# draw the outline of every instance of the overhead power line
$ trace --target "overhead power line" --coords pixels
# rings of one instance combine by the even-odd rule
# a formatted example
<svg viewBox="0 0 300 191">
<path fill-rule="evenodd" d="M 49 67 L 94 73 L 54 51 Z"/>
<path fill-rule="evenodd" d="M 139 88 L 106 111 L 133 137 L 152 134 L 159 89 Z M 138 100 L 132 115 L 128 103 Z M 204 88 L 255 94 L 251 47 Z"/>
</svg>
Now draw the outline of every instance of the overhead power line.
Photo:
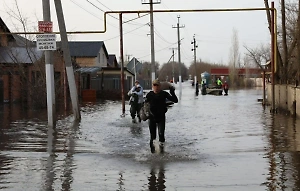
<svg viewBox="0 0 300 191">
<path fill-rule="evenodd" d="M 92 15 L 102 21 L 104 21 L 104 20 L 93 13 L 84 8 L 76 2 L 73 0 L 69 0 L 80 8 L 87 12 L 88 13 Z M 115 27 L 115 28 L 119 28 L 119 27 L 112 24 L 108 23 L 109 25 Z"/>
<path fill-rule="evenodd" d="M 140 18 L 149 14 L 148 12 L 146 15 L 135 17 L 137 18 L 132 19 L 128 19 L 124 17 L 124 18 L 128 20 L 126 21 L 124 21 L 123 24 L 125 23 L 132 24 L 134 23 L 129 23 L 129 22 Z M 106 11 L 102 9 L 93 3 L 89 0 L 85 0 L 96 8 L 104 13 L 106 12 Z M 96 1 L 109 10 L 112 11 L 112 9 L 111 9 L 104 4 L 102 3 L 98 0 L 96 0 Z M 116 17 L 109 14 L 109 16 L 110 16 L 115 19 L 118 20 L 120 19 Z M 145 25 L 141 23 L 133 22 L 137 24 L 134 25 Z"/>
<path fill-rule="evenodd" d="M 125 34 L 123 35 L 130 33 L 139 29 L 143 27 L 144 26 L 141 26 L 139 27 L 134 29 L 130 31 L 128 31 L 122 34 Z M 105 40 L 103 41 L 108 41 L 113 39 L 118 38 L 121 36 L 119 35 L 116 36 Z M 143 25 L 145 26 L 146 25 L 148 24 Z"/>
<path fill-rule="evenodd" d="M 96 0 L 96 1 L 106 8 L 112 11 L 112 9 L 111 9 L 104 4 L 102 3 L 98 0 Z"/>
<path fill-rule="evenodd" d="M 86 0 L 86 1 L 99 10 L 103 12 L 106 12 L 91 2 L 89 1 L 91 0 Z M 116 17 L 111 15 L 108 15 L 116 19 L 116 20 L 120 20 Z"/>
<path fill-rule="evenodd" d="M 168 46 L 163 48 L 156 51 L 154 52 L 156 53 L 169 48 L 175 44 L 178 42 L 176 42 Z M 147 55 L 139 57 L 138 59 L 146 57 L 152 54 L 147 54 Z"/>
</svg>

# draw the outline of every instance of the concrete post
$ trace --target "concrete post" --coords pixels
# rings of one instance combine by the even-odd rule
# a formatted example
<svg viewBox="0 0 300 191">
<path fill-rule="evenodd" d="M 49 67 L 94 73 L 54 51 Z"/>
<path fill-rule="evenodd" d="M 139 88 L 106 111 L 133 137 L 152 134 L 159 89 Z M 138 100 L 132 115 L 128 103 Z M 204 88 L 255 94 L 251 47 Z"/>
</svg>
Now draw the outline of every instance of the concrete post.
<svg viewBox="0 0 300 191">
<path fill-rule="evenodd" d="M 81 118 L 79 108 L 78 97 L 75 80 L 74 73 L 72 65 L 71 57 L 69 47 L 64 17 L 62 7 L 61 0 L 54 0 L 56 9 L 57 17 L 58 22 L 60 31 L 62 46 L 63 53 L 66 69 L 69 86 L 73 112 L 75 120 L 80 120 Z"/>
<path fill-rule="evenodd" d="M 54 76 L 53 57 L 53 52 L 50 50 L 46 50 L 45 53 L 45 63 L 46 77 L 46 81 L 47 101 L 47 106 L 48 122 L 48 126 L 51 127 L 55 127 L 56 125 L 56 112 L 55 95 Z M 51 21 L 50 7 L 50 3 L 49 0 L 44 0 L 42 1 L 43 9 L 43 17 L 44 21 Z"/>
</svg>

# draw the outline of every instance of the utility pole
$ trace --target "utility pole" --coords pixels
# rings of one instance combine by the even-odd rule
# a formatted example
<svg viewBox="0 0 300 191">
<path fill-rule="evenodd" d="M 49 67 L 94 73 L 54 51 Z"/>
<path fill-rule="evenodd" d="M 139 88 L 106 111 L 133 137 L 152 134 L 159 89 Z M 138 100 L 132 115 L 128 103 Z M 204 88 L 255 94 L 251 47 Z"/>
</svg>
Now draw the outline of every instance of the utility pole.
<svg viewBox="0 0 300 191">
<path fill-rule="evenodd" d="M 152 78 L 152 82 L 155 78 L 155 60 L 154 37 L 154 29 L 153 12 L 153 4 L 159 4 L 162 2 L 159 0 L 154 0 L 156 2 L 153 2 L 153 0 L 146 0 L 142 0 L 142 4 L 150 4 L 150 27 L 151 43 L 151 62 Z"/>
<path fill-rule="evenodd" d="M 135 81 L 137 80 L 137 76 L 135 75 L 137 75 L 136 68 L 136 58 L 135 57 L 133 58 L 134 64 L 134 69 Z"/>
<path fill-rule="evenodd" d="M 182 89 L 181 84 L 182 86 L 181 71 L 181 60 L 180 47 L 180 43 L 181 45 L 180 40 L 181 42 L 180 37 L 180 30 L 178 29 L 186 27 L 184 25 L 180 26 L 179 23 L 180 16 L 178 14 L 177 19 L 178 17 L 178 22 L 176 27 L 173 26 L 172 28 L 177 28 L 178 42 L 178 56 L 179 72 L 179 84 L 180 90 Z"/>
<path fill-rule="evenodd" d="M 130 56 L 133 56 L 131 54 L 127 54 L 125 55 L 127 60 L 127 65 L 130 61 Z"/>
<path fill-rule="evenodd" d="M 67 35 L 66 30 L 65 22 L 63 12 L 61 1 L 62 0 L 54 0 L 55 6 L 56 8 L 57 18 L 59 26 L 60 33 L 62 45 L 63 55 L 64 58 L 67 75 L 69 86 L 71 99 L 73 112 L 75 120 L 80 120 L 81 118 L 79 109 L 78 96 L 77 91 L 72 63 L 71 58 Z"/>
<path fill-rule="evenodd" d="M 193 41 L 190 43 L 193 44 L 193 48 L 192 51 L 194 51 L 194 58 L 195 72 L 194 82 L 196 89 L 196 94 L 198 89 L 197 85 L 198 87 L 197 80 L 197 74 L 196 59 L 196 48 L 198 48 L 198 45 L 196 45 L 195 34 L 193 37 Z"/>
<path fill-rule="evenodd" d="M 124 88 L 124 54 L 123 49 L 124 45 L 123 38 L 123 27 L 122 22 L 123 24 L 123 17 L 121 12 L 119 15 L 120 34 L 120 54 L 121 70 L 121 88 L 122 104 L 122 112 L 121 117 L 125 117 L 125 97 L 124 93 L 125 95 Z"/>
<path fill-rule="evenodd" d="M 53 52 L 50 50 L 46 50 L 45 53 L 45 61 L 46 77 L 46 81 L 47 101 L 47 108 L 48 122 L 48 126 L 51 127 L 55 127 L 56 125 L 56 112 L 55 95 L 54 76 L 53 57 Z M 43 17 L 44 21 L 51 21 L 50 7 L 50 3 L 49 0 L 44 0 L 42 1 L 43 9 Z"/>
<path fill-rule="evenodd" d="M 175 81 L 175 76 L 174 71 L 174 67 L 175 59 L 174 61 L 175 54 L 174 50 L 178 48 L 171 48 L 172 52 L 172 59 L 173 57 L 172 66 L 172 80 L 174 85 Z"/>
</svg>

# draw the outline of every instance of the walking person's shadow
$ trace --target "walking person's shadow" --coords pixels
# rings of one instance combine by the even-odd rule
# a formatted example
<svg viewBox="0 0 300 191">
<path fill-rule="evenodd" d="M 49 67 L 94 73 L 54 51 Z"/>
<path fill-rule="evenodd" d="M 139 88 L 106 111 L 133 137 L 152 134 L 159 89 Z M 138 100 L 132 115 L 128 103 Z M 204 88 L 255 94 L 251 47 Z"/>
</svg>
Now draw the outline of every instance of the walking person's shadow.
<svg viewBox="0 0 300 191">
<path fill-rule="evenodd" d="M 166 188 L 165 183 L 166 182 L 165 177 L 165 171 L 164 164 L 160 164 L 159 166 L 155 166 L 153 165 L 151 169 L 150 174 L 148 178 L 149 182 L 148 185 L 149 191 L 165 191 Z"/>
</svg>

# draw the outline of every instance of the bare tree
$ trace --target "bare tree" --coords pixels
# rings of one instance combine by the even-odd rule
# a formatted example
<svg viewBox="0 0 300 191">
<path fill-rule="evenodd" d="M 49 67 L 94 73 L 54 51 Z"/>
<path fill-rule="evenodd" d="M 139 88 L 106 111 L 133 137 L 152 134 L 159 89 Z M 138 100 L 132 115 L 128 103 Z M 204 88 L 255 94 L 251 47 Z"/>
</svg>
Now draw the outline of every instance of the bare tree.
<svg viewBox="0 0 300 191">
<path fill-rule="evenodd" d="M 298 29 L 300 16 L 299 15 L 299 7 L 300 1 L 298 1 L 298 6 L 296 6 L 296 0 L 281 0 L 280 3 L 281 13 L 279 16 L 281 21 L 278 27 L 278 39 L 277 53 L 277 72 L 275 76 L 275 81 L 286 84 L 290 84 L 294 82 L 300 78 L 299 69 L 299 54 L 298 54 L 300 46 L 297 42 L 300 38 Z M 269 25 L 269 29 L 271 29 L 271 16 L 270 11 L 267 11 L 267 18 Z M 267 0 L 264 0 L 266 9 L 270 7 Z"/>
<path fill-rule="evenodd" d="M 15 92 L 17 91 L 21 93 L 22 100 L 24 103 L 30 100 L 32 101 L 30 106 L 39 107 L 46 107 L 46 78 L 44 56 L 41 51 L 36 51 L 36 44 L 31 40 L 35 37 L 32 35 L 10 35 L 11 37 L 6 47 L 1 47 L 0 55 L 0 59 L 2 62 L 0 65 L 3 71 L 5 69 L 8 75 L 21 79 L 19 81 L 21 89 L 18 89 L 19 86 L 11 86 L 10 90 Z M 28 27 L 29 19 L 22 15 L 21 11 L 18 4 L 16 0 L 15 0 L 14 5 L 15 9 L 14 10 L 8 7 L 7 8 L 7 13 L 10 17 L 11 21 L 10 21 L 15 27 L 15 31 L 20 32 L 28 32 Z M 62 98 L 63 87 L 61 85 L 61 80 L 65 77 L 62 75 L 55 77 L 56 94 L 57 98 Z M 56 52 L 54 60 L 54 63 L 62 59 L 59 52 Z M 0 76 L 4 74 L 0 72 Z M 22 28 L 18 28 L 19 25 Z"/>
<path fill-rule="evenodd" d="M 255 67 L 259 67 L 262 69 L 264 69 L 264 65 L 269 61 L 270 61 L 271 57 L 270 45 L 267 45 L 261 44 L 259 47 L 252 49 L 245 46 L 243 47 L 249 52 L 245 53 L 245 57 L 247 57 L 247 65 L 248 67 L 252 66 Z"/>
<path fill-rule="evenodd" d="M 233 29 L 232 40 L 232 44 L 230 53 L 229 58 L 229 78 L 231 86 L 238 86 L 239 84 L 239 82 L 237 70 L 238 69 L 240 68 L 240 59 L 239 46 L 238 31 L 235 29 Z"/>
<path fill-rule="evenodd" d="M 163 81 L 166 81 L 166 79 L 171 80 L 173 75 L 172 73 L 173 71 L 173 66 L 174 68 L 174 77 L 175 81 L 177 81 L 179 77 L 179 67 L 182 67 L 181 68 L 181 75 L 183 80 L 188 78 L 188 70 L 185 64 L 181 63 L 180 66 L 179 66 L 178 62 L 169 62 L 164 64 L 163 64 L 159 72 L 158 78 Z"/>
</svg>

